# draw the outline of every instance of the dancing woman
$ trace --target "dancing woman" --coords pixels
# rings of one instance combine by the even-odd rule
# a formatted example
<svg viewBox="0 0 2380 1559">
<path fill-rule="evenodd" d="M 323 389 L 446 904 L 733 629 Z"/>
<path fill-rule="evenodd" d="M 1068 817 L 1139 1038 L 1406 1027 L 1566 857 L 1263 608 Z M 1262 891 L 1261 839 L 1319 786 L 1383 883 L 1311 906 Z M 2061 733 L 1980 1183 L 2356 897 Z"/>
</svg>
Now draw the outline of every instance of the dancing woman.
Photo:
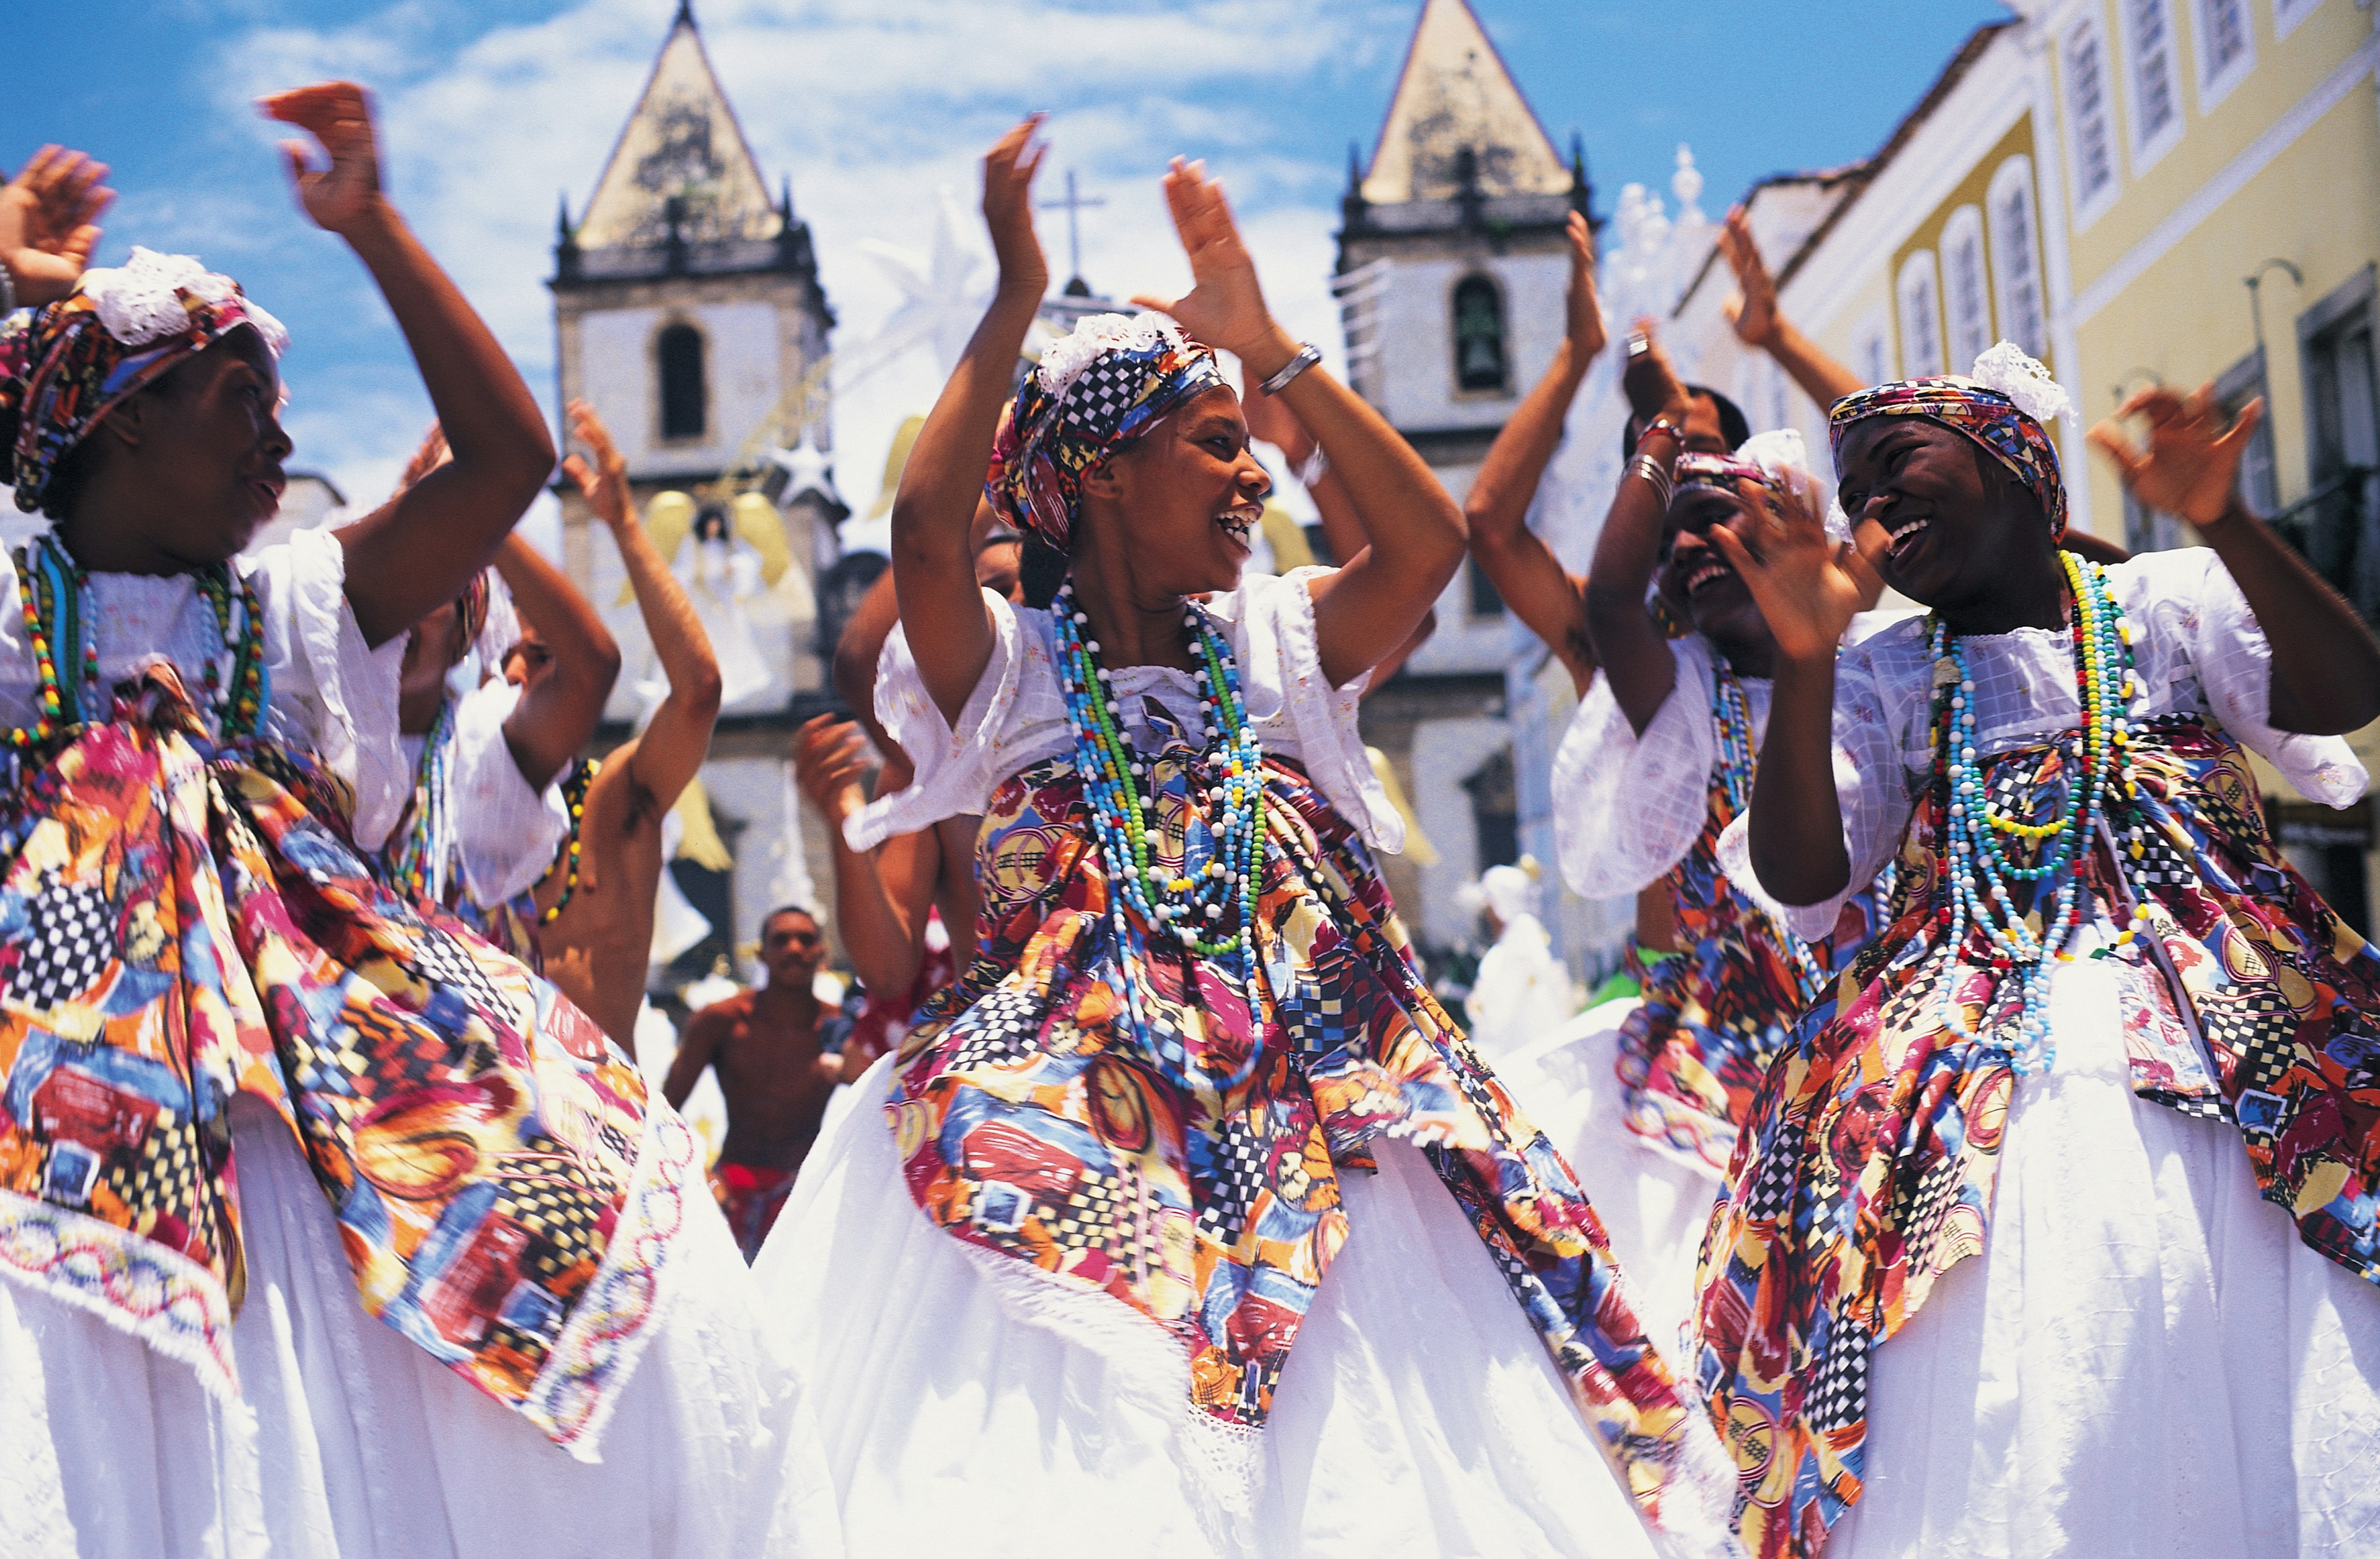
<svg viewBox="0 0 2380 1559">
<path fill-rule="evenodd" d="M 412 788 L 397 745 L 397 664 L 407 627 L 463 590 L 545 480 L 553 453 L 536 405 L 491 335 L 380 193 L 372 128 L 361 89 L 336 83 L 269 98 L 265 111 L 320 138 L 331 165 L 287 149 L 305 211 L 362 260 L 404 332 L 454 441 L 454 461 L 356 525 L 237 557 L 278 503 L 291 442 L 278 421 L 281 328 L 228 278 L 147 250 L 0 326 L 0 424 L 18 503 L 55 521 L 0 573 L 0 719 L 8 773 L 0 824 L 0 1417 L 13 1437 L 0 1481 L 0 1550 L 105 1559 L 162 1555 L 491 1555 L 615 1546 L 677 1554 L 759 1551 L 781 1481 L 779 1393 L 690 1136 L 576 1008 L 434 907 L 391 891 L 367 867 Z M 604 1448 L 650 1470 L 633 1478 L 589 1466 Z"/>
<path fill-rule="evenodd" d="M 985 209 L 1002 270 L 998 295 L 916 444 L 892 515 L 902 626 L 886 644 L 876 704 L 917 778 L 854 820 L 854 845 L 953 813 L 981 811 L 982 922 L 973 966 L 867 1080 L 887 1118 L 855 1112 L 822 1142 L 756 1268 L 820 1406 L 854 1546 L 898 1552 L 961 1521 L 987 1552 L 1043 1553 L 1050 1545 L 1210 1553 L 1637 1553 L 1649 1545 L 1624 1496 L 1694 1546 L 1715 1543 L 1699 1422 L 1635 1322 L 1586 1200 L 1425 989 L 1370 856 L 1400 830 L 1355 732 L 1354 703 L 1367 669 L 1404 642 L 1463 556 L 1461 518 L 1412 450 L 1270 319 L 1220 189 L 1178 162 L 1164 185 L 1196 284 L 1161 312 L 1094 318 L 1050 351 L 1012 399 L 1010 369 L 1048 281 L 1030 220 L 1031 120 L 987 158 Z M 1267 484 L 1211 346 L 1231 351 L 1318 436 L 1366 518 L 1371 548 L 1341 570 L 1242 577 Z M 989 462 L 994 500 L 1030 538 L 1025 610 L 978 587 L 967 535 Z"/>
<path fill-rule="evenodd" d="M 2280 855 L 2246 755 L 2258 753 L 2303 794 L 2345 806 L 2366 782 L 2339 733 L 2380 717 L 2380 646 L 2349 606 L 2238 501 L 2233 479 L 2259 407 L 2225 431 L 2209 396 L 2146 391 L 2122 409 L 2148 422 L 2144 453 L 2110 425 L 2092 430 L 2141 504 L 2188 518 L 2207 545 L 2100 567 L 2061 548 L 2068 501 L 2046 424 L 2065 404 L 2038 365 L 2002 344 L 1963 376 L 1887 384 L 1838 404 L 1831 417 L 1842 501 L 1887 582 L 1933 610 L 1834 655 L 1862 583 L 1808 515 L 1717 541 L 1758 600 L 1778 644 L 1775 700 L 1750 811 L 1720 844 L 1729 874 L 1783 903 L 1804 934 L 1824 934 L 1845 893 L 1899 853 L 1892 923 L 1802 1023 L 1761 1089 L 1706 1251 L 1698 1362 L 1714 1416 L 1736 1439 L 1746 1545 L 1760 1555 L 1859 1554 L 2345 1554 L 2380 1540 L 2380 1229 L 2374 1227 L 2380 1142 L 2380 964 Z"/>
</svg>

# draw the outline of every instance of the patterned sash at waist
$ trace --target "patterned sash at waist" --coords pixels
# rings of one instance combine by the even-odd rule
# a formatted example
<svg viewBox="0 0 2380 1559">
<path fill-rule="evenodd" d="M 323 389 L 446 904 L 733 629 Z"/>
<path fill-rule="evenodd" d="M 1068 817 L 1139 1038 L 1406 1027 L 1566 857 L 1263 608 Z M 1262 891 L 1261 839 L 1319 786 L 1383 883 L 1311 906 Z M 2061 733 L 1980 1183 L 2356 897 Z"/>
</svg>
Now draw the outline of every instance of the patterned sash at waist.
<svg viewBox="0 0 2380 1559">
<path fill-rule="evenodd" d="M 1294 767 L 1269 762 L 1265 794 L 1272 849 L 1262 873 L 1257 927 L 1262 972 L 1252 994 L 1173 944 L 1153 949 L 1138 977 L 1154 1017 L 1182 1035 L 1189 1064 L 1171 1072 L 1142 1048 L 1120 1007 L 1108 883 L 1072 766 L 1051 761 L 1008 780 L 994 796 L 980 836 L 981 936 L 972 968 L 928 1008 L 902 1048 L 889 1113 L 914 1199 L 933 1221 L 965 1242 L 1020 1261 L 1076 1293 L 1110 1295 L 1179 1343 L 1188 1396 L 1207 1423 L 1249 1430 L 1263 1424 L 1296 1332 L 1349 1229 L 1337 1182 L 1382 1134 L 1419 1143 L 1491 1255 L 1643 1507 L 1655 1517 L 1689 1485 L 1706 1505 L 1726 1475 L 1672 1373 L 1636 1320 L 1598 1220 L 1556 1151 L 1526 1120 L 1423 985 L 1379 876 L 1356 833 Z M 1201 870 L 1210 845 L 1203 823 L 1183 832 L 1189 751 L 1175 743 L 1159 759 L 1160 857 Z"/>
<path fill-rule="evenodd" d="M 192 1366 L 214 1392 L 237 1395 L 230 1322 L 245 1286 L 228 1104 L 240 1092 L 268 1102 L 295 1132 L 337 1221 L 366 1310 L 589 1460 L 602 1422 L 657 1315 L 664 1262 L 698 1171 L 692 1136 L 671 1111 L 650 1115 L 637 1070 L 566 998 L 432 906 L 401 899 L 373 878 L 346 834 L 346 791 L 307 756 L 259 742 L 210 744 L 170 669 L 118 694 L 114 722 L 68 731 L 6 800 L 0 839 L 0 1273 L 92 1311 Z"/>
<path fill-rule="evenodd" d="M 1704 1251 L 1697 1364 L 1713 1414 L 1736 1452 L 1744 1542 L 1761 1559 L 1816 1555 L 1831 1525 L 1862 1492 L 1869 1355 L 1920 1311 L 1938 1275 L 1985 1246 L 1998 1154 L 2014 1090 L 2019 990 L 1980 933 L 1951 948 L 1937 791 L 1922 797 L 1901 853 L 1892 926 L 1855 961 L 1836 995 L 1809 1012 L 1753 1103 L 1744 1142 Z M 2131 751 L 2140 794 L 2113 803 L 2113 826 L 2085 858 L 2085 879 L 2104 917 L 2119 927 L 2142 906 L 2146 934 L 2102 950 L 2116 975 L 2133 1090 L 2143 1099 L 2236 1126 L 2265 1200 L 2295 1220 L 2305 1243 L 2370 1280 L 2380 1272 L 2380 961 L 2279 855 L 2245 755 L 2229 737 L 2193 719 L 2135 725 Z M 2003 755 L 1990 762 L 1986 789 L 2001 813 L 2032 823 L 2058 817 L 2074 766 L 2072 737 Z M 1970 1041 L 1945 1026 L 1944 998 L 1954 990 L 1978 1035 Z"/>
</svg>

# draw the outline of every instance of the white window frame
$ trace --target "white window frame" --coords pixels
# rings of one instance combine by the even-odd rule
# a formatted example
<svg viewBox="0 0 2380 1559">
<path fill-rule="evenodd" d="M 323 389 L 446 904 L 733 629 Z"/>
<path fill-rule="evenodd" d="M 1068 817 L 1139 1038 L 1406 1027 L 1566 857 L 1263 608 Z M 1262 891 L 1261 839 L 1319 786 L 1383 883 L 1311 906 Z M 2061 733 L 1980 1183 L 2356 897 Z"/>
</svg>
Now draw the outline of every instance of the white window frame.
<svg viewBox="0 0 2380 1559">
<path fill-rule="evenodd" d="M 2197 64 L 2199 113 L 2211 113 L 2253 69 L 2257 61 L 2252 0 L 2230 0 L 2237 5 L 2243 35 L 2241 53 L 2219 72 L 2213 69 L 2209 42 L 2213 30 L 2206 8 L 2219 0 L 2190 0 L 2194 50 Z"/>
<path fill-rule="evenodd" d="M 2180 56 L 2181 32 L 2170 0 L 2117 0 L 2123 45 L 2126 116 L 2133 176 L 2143 174 L 2178 143 L 2185 130 L 2187 111 Z M 2170 117 L 2153 130 L 2146 125 L 2144 79 L 2152 71 L 2160 76 Z M 2152 60 L 2142 41 L 2138 23 L 2143 7 L 2155 12 L 2163 30 L 2158 57 Z M 2202 0 L 2187 0 L 2194 14 Z"/>
<path fill-rule="evenodd" d="M 1995 170 L 1986 193 L 1985 218 L 1997 320 L 2001 336 L 2017 344 L 2035 358 L 2046 358 L 2048 344 L 2048 319 L 2037 199 L 2031 157 L 2021 153 L 2009 157 Z M 2020 245 L 2031 281 L 2033 303 L 2029 317 L 2014 296 L 2018 279 L 2012 268 Z M 2024 231 L 2021 236 L 2010 235 L 2003 214 L 2012 197 L 2022 202 Z M 2032 327 L 2033 340 L 2024 339 L 2026 324 Z"/>
<path fill-rule="evenodd" d="M 1864 316 L 1853 330 L 1851 365 L 1856 373 L 1868 377 L 1868 385 L 1879 384 L 1898 379 L 1891 324 L 1892 308 L 1879 305 Z"/>
<path fill-rule="evenodd" d="M 1972 203 L 1958 208 L 1946 219 L 1938 247 L 1941 279 L 1941 307 L 1945 326 L 1943 352 L 1950 372 L 1970 373 L 1973 361 L 1996 342 L 1991 275 L 1982 211 Z M 1957 270 L 1961 251 L 1972 255 L 1973 318 L 1967 317 L 1957 288 Z"/>
<path fill-rule="evenodd" d="M 2273 0 L 2274 32 L 2277 38 L 2287 38 L 2324 4 L 2324 0 Z"/>
<path fill-rule="evenodd" d="M 2059 120 L 2064 128 L 2073 227 L 2078 232 L 2085 229 L 2119 197 L 2123 182 L 2122 157 L 2109 47 L 2096 7 L 2085 11 L 2059 41 L 2058 52 L 2058 83 L 2060 95 Z M 2082 154 L 2074 105 L 2074 49 L 2084 32 L 2090 35 L 2106 137 L 2107 177 L 2102 188 L 2092 192 L 2082 175 Z"/>
<path fill-rule="evenodd" d="M 1904 377 L 1920 378 L 1947 372 L 1946 343 L 1940 302 L 1941 289 L 1935 252 L 1929 249 L 1913 252 L 1903 261 L 1894 284 L 1896 322 L 1900 340 L 1900 357 Z M 1923 332 L 1912 332 L 1912 323 L 1923 323 Z M 1922 300 L 1915 293 L 1922 287 Z"/>
</svg>

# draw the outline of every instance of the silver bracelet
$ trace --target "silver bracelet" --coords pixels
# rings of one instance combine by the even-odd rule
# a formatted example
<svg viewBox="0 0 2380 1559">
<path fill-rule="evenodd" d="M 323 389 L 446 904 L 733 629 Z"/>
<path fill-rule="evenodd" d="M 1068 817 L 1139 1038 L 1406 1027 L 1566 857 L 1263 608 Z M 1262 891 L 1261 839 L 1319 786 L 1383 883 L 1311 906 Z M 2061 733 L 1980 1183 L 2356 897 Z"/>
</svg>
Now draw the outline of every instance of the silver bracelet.
<svg viewBox="0 0 2380 1559">
<path fill-rule="evenodd" d="M 1299 350 L 1286 365 L 1260 384 L 1260 392 L 1269 396 L 1278 394 L 1305 370 L 1320 362 L 1322 354 L 1315 344 L 1307 343 L 1301 345 Z"/>
<path fill-rule="evenodd" d="M 1674 498 L 1674 480 L 1670 473 L 1650 456 L 1639 454 L 1632 467 L 1633 473 L 1648 483 L 1652 487 L 1665 513 Z"/>
</svg>

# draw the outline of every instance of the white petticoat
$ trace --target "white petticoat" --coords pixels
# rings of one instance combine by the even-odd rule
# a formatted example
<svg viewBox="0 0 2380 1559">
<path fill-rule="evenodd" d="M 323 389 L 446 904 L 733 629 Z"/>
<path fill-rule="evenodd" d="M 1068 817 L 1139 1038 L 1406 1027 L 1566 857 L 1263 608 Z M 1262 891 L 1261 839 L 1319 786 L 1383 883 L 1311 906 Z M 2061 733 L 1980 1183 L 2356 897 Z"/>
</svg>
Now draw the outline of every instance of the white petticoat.
<svg viewBox="0 0 2380 1559">
<path fill-rule="evenodd" d="M 817 1417 L 852 1553 L 1054 1556 L 1130 1554 L 1619 1556 L 1658 1553 L 1488 1254 L 1415 1148 L 1381 1142 L 1378 1176 L 1349 1172 L 1341 1180 L 1352 1230 L 1299 1334 L 1262 1436 L 1250 1512 L 1233 1521 L 1201 1484 L 1184 1355 L 1157 1329 L 1106 1295 L 1081 1296 L 1161 1345 L 1166 1367 L 1141 1371 L 1115 1348 L 1086 1347 L 1026 1316 L 1031 1299 L 997 1274 L 1011 1271 L 1033 1289 L 1062 1292 L 1012 1258 L 977 1254 L 931 1224 L 912 1202 L 880 1109 L 855 1107 L 821 1137 L 755 1266 L 768 1316 Z M 885 1097 L 892 1057 L 884 1057 L 856 1088 L 863 1102 Z"/>
<path fill-rule="evenodd" d="M 1604 1002 L 1579 1014 L 1553 1034 L 1498 1064 L 1498 1073 L 1527 1116 L 1562 1154 L 1602 1220 L 1648 1334 L 1672 1360 L 1688 1359 L 1680 1345 L 1695 1302 L 1695 1263 L 1720 1182 L 1674 1155 L 1657 1152 L 1626 1126 L 1626 1099 L 1616 1069 L 1620 1028 L 1642 1003 L 1631 997 Z"/>
<path fill-rule="evenodd" d="M 329 1204 L 285 1125 L 251 1100 L 233 1106 L 249 1287 L 232 1337 L 244 1400 L 227 1404 L 202 1390 L 195 1374 L 93 1315 L 20 1285 L 0 1281 L 0 1551 L 14 1559 L 486 1559 L 598 1556 L 837 1556 L 842 1551 L 819 1451 L 797 1393 L 764 1348 L 750 1281 L 726 1227 L 706 1197 L 694 1202 L 674 1259 L 687 1263 L 675 1299 L 608 1422 L 600 1466 L 586 1465 L 363 1311 Z"/>
<path fill-rule="evenodd" d="M 2054 1071 L 2019 1082 L 2000 1161 L 1985 1254 L 1947 1273 L 1918 1316 L 1873 1357 L 1864 1499 L 1838 1524 L 1827 1559 L 2088 1556 L 2092 1559 L 2265 1559 L 2380 1553 L 2380 1290 L 2301 1244 L 2285 1210 L 2261 1201 L 2236 1127 L 2187 1118 L 2131 1094 L 2114 990 L 2105 965 L 2082 960 L 2060 967 L 2051 992 Z"/>
</svg>

